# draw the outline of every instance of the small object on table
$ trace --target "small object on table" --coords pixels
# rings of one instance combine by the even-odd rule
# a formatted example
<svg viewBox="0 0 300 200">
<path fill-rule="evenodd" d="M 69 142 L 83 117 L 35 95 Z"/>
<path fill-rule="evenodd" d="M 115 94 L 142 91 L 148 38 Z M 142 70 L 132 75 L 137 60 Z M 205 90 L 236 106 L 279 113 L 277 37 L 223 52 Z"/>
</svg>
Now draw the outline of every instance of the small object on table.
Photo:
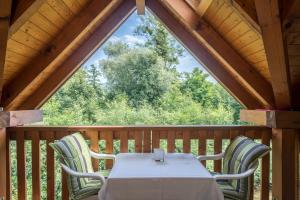
<svg viewBox="0 0 300 200">
<path fill-rule="evenodd" d="M 164 162 L 165 156 L 165 151 L 163 149 L 155 148 L 154 149 L 153 154 L 153 158 L 155 161 Z"/>
</svg>

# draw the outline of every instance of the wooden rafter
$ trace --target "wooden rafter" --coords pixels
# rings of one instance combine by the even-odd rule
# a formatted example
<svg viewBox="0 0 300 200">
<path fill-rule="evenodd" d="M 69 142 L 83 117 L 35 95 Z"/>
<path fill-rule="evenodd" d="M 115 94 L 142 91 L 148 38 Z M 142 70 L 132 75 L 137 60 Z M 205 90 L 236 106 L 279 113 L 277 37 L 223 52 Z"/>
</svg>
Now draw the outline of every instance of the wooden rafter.
<svg viewBox="0 0 300 200">
<path fill-rule="evenodd" d="M 254 5 L 253 6 L 249 4 L 249 1 L 241 0 L 233 0 L 231 1 L 233 6 L 247 21 L 256 31 L 261 32 L 258 22 L 257 15 Z"/>
<path fill-rule="evenodd" d="M 35 12 L 37 12 L 42 5 L 42 4 L 46 2 L 48 0 L 19 0 L 13 2 L 12 14 L 11 21 L 11 25 L 9 31 L 9 37 L 15 33 Z"/>
<path fill-rule="evenodd" d="M 65 60 L 49 78 L 45 80 L 43 84 L 30 96 L 16 109 L 34 108 L 38 108 L 62 85 L 81 65 L 112 33 L 113 31 L 117 29 L 128 16 L 134 11 L 135 7 L 134 1 L 125 1 L 112 11 L 110 15 L 100 24 L 89 38 L 85 41 L 83 41 L 82 45 L 66 60 Z"/>
<path fill-rule="evenodd" d="M 4 89 L 4 94 L 3 98 L 1 102 L 5 109 L 8 110 L 14 109 L 14 104 L 29 85 L 33 83 L 36 78 L 50 65 L 58 60 L 60 55 L 67 51 L 71 44 L 88 33 L 91 28 L 101 21 L 102 11 L 113 1 L 107 0 L 103 0 L 100 2 L 97 0 L 93 0 L 76 16 L 73 19 L 60 33 L 59 35 L 55 37 L 53 41 L 49 43 L 47 48 L 37 57 L 28 64 L 19 75 L 14 78 Z"/>
<path fill-rule="evenodd" d="M 137 12 L 138 15 L 144 15 L 145 13 L 145 0 L 136 0 L 136 4 Z"/>
<path fill-rule="evenodd" d="M 269 82 L 260 74 L 256 71 L 254 67 L 249 64 L 228 42 L 224 40 L 222 36 L 209 25 L 204 19 L 200 19 L 194 11 L 188 5 L 184 0 L 166 0 L 162 2 L 166 3 L 168 7 L 172 8 L 175 13 L 186 23 L 186 25 L 196 31 L 201 41 L 208 50 L 216 57 L 223 62 L 232 73 L 236 76 L 240 78 L 250 91 L 256 95 L 256 98 L 260 100 L 266 107 L 270 108 L 274 106 L 274 98 L 272 88 Z"/>
<path fill-rule="evenodd" d="M 171 11 L 164 7 L 161 2 L 156 1 L 146 1 L 146 5 L 166 26 L 183 44 L 200 62 L 204 64 L 211 73 L 244 105 L 249 108 L 261 108 L 264 106 L 242 86 L 236 80 L 228 71 L 224 69 L 224 65 L 217 60 L 199 41 L 182 23 L 171 14 Z M 192 23 L 194 19 L 192 15 L 187 19 Z"/>
<path fill-rule="evenodd" d="M 279 7 L 278 0 L 269 0 L 267 1 L 255 0 L 255 4 L 257 12 L 259 24 L 260 24 L 262 31 L 263 40 L 271 76 L 271 80 L 277 109 L 290 109 L 292 105 L 292 98 L 290 88 L 290 77 L 289 66 L 286 53 L 286 45 L 283 37 L 283 33 Z"/>
<path fill-rule="evenodd" d="M 195 10 L 201 18 L 204 15 L 213 1 L 214 0 L 186 0 L 186 1 L 191 7 L 195 9 Z"/>
</svg>

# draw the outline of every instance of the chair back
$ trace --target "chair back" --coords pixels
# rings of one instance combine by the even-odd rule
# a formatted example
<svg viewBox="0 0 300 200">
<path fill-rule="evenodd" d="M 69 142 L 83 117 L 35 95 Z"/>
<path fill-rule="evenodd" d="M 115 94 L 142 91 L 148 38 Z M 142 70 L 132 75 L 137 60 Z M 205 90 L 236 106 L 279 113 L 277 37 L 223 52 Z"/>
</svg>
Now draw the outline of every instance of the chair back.
<svg viewBox="0 0 300 200">
<path fill-rule="evenodd" d="M 235 174 L 242 173 L 255 166 L 256 166 L 259 158 L 265 155 L 270 151 L 270 147 L 266 146 L 266 145 L 254 142 L 252 139 L 242 136 L 238 136 L 240 137 L 235 138 L 227 148 L 224 155 L 223 164 L 223 169 L 222 173 L 227 174 Z M 230 180 L 229 182 L 232 187 L 241 195 L 242 199 L 247 199 L 249 192 L 250 184 L 249 186 L 250 178 L 251 177 L 237 180 Z"/>
<path fill-rule="evenodd" d="M 91 159 L 90 152 L 89 148 L 83 136 L 79 133 L 75 133 L 64 137 L 60 140 L 50 144 L 50 145 L 55 151 L 65 164 L 71 169 L 77 172 L 90 173 L 94 172 Z M 90 184 L 90 178 L 80 178 L 72 176 L 68 176 L 68 187 L 71 194 L 75 194 Z"/>
</svg>

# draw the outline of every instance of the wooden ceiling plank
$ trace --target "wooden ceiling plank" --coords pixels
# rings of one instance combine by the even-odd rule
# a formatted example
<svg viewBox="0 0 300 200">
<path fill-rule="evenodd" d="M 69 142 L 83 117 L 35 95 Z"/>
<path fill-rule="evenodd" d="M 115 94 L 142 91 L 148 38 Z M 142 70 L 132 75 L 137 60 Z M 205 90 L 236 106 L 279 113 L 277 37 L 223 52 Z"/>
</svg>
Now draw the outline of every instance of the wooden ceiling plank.
<svg viewBox="0 0 300 200">
<path fill-rule="evenodd" d="M 5 1 L 1 1 L 0 14 L 0 100 L 2 96 L 3 79 L 3 75 L 5 63 L 6 53 L 7 43 L 8 37 L 8 33 L 10 22 L 11 8 L 12 4 L 12 0 L 3 0 Z"/>
<path fill-rule="evenodd" d="M 65 51 L 69 45 L 84 34 L 86 33 L 95 25 L 100 21 L 102 11 L 112 2 L 109 0 L 104 0 L 100 2 L 100 4 L 98 0 L 93 0 L 77 15 L 73 19 L 53 40 L 53 41 L 48 44 L 46 49 L 37 57 L 28 64 L 11 82 L 6 85 L 8 86 L 3 89 L 4 93 L 2 101 L 2 105 L 6 108 L 13 107 L 14 102 L 18 102 L 18 95 L 22 93 L 47 67 L 57 59 L 57 57 Z"/>
<path fill-rule="evenodd" d="M 290 80 L 289 67 L 286 53 L 285 44 L 283 37 L 283 33 L 279 10 L 278 0 L 271 0 L 267 1 L 255 0 L 255 4 L 257 12 L 259 24 L 260 24 L 262 31 L 263 40 L 267 58 L 275 99 L 277 109 L 290 109 L 292 105 L 292 99 L 290 87 Z"/>
<path fill-rule="evenodd" d="M 37 12 L 42 5 L 47 1 L 45 0 L 20 0 L 18 1 L 14 1 L 18 3 L 15 5 L 14 3 L 13 8 L 13 12 L 11 20 L 11 25 L 9 29 L 9 38 L 27 21 L 28 21 L 31 16 L 36 12 Z"/>
<path fill-rule="evenodd" d="M 236 97 L 241 103 L 247 107 L 258 107 L 262 108 L 264 106 L 254 97 L 242 86 L 236 80 L 227 70 L 225 70 L 223 65 L 208 51 L 190 31 L 177 19 L 172 15 L 170 11 L 163 6 L 160 2 L 150 0 L 146 1 L 146 5 L 166 26 L 173 34 L 195 57 L 199 62 L 203 63 L 206 67 L 212 74 L 218 80 L 230 91 L 232 95 Z"/>
<path fill-rule="evenodd" d="M 136 0 L 136 4 L 137 12 L 138 15 L 144 15 L 145 13 L 145 0 Z"/>
<path fill-rule="evenodd" d="M 123 23 L 135 9 L 134 1 L 125 1 L 117 7 L 111 13 L 96 29 L 89 38 L 82 42 L 82 43 L 72 55 L 68 58 L 58 67 L 56 71 L 51 74 L 39 87 L 39 88 L 22 103 L 17 107 L 13 109 L 37 108 L 41 107 L 55 92 L 83 63 L 105 40 Z"/>
<path fill-rule="evenodd" d="M 188 5 L 184 0 L 180 0 L 174 1 L 170 0 L 163 1 L 176 12 L 180 17 L 180 18 L 186 22 L 189 27 L 194 27 L 197 22 L 193 21 L 191 24 L 189 21 L 184 19 L 196 18 L 199 24 L 195 30 L 199 35 L 202 41 L 201 42 L 216 56 L 224 60 L 230 66 L 231 70 L 235 74 L 242 78 L 247 86 L 257 95 L 257 98 L 261 100 L 268 108 L 272 108 L 274 105 L 274 98 L 272 88 L 269 82 L 260 74 L 256 71 L 254 67 L 250 64 L 218 33 L 203 19 L 200 19 L 197 15 Z"/>
<path fill-rule="evenodd" d="M 249 6 L 249 2 L 242 0 L 233 0 L 231 1 L 234 9 L 238 11 L 243 18 L 258 32 L 261 33 L 261 31 L 260 26 L 259 26 L 256 12 L 255 7 L 254 7 L 250 5 Z"/>
</svg>

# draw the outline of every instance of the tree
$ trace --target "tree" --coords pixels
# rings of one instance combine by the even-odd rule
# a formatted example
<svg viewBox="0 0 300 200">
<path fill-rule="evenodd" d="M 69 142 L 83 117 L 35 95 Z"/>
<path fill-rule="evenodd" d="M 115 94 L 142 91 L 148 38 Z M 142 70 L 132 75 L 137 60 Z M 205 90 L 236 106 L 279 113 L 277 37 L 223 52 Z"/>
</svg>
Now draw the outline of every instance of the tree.
<svg viewBox="0 0 300 200">
<path fill-rule="evenodd" d="M 193 99 L 198 102 L 202 104 L 203 106 L 207 106 L 212 104 L 211 99 L 212 101 L 211 95 L 212 85 L 213 84 L 206 79 L 210 76 L 198 68 L 194 68 L 192 72 L 190 73 L 184 73 L 183 76 L 183 81 L 180 88 L 183 93 L 190 93 Z"/>
<path fill-rule="evenodd" d="M 147 12 L 145 16 L 141 18 L 142 22 L 139 26 L 137 26 L 134 32 L 136 35 L 143 36 L 146 38 L 146 43 L 145 41 L 144 47 L 151 49 L 159 56 L 164 60 L 165 64 L 166 67 L 173 68 L 179 63 L 179 57 L 183 56 L 184 49 L 182 47 L 176 40 L 168 31 L 161 22 L 160 22 L 153 16 L 148 12 Z"/>
<path fill-rule="evenodd" d="M 153 104 L 166 92 L 167 92 L 175 78 L 175 74 L 164 66 L 162 58 L 155 54 L 152 50 L 141 47 L 134 47 L 116 56 L 110 57 L 99 62 L 104 75 L 107 81 L 106 84 L 110 94 L 113 97 L 119 94 L 126 94 L 131 105 L 136 107 L 146 102 L 147 103 Z M 107 49 L 114 49 L 114 44 L 107 45 Z"/>
</svg>

